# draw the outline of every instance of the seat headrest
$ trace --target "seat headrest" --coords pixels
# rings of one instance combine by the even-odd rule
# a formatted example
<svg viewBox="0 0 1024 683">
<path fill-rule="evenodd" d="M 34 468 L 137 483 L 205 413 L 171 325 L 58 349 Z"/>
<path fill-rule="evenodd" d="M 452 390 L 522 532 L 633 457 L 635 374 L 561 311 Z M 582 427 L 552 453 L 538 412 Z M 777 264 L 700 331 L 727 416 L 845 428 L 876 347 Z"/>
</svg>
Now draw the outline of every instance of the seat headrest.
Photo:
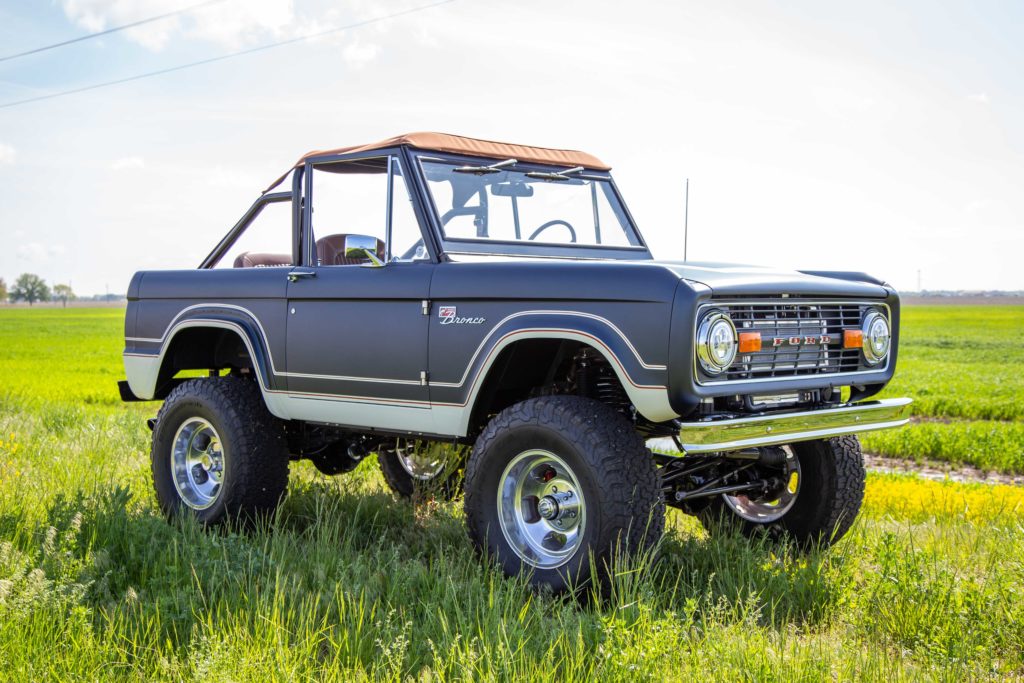
<svg viewBox="0 0 1024 683">
<path fill-rule="evenodd" d="M 249 252 L 243 252 L 237 255 L 232 266 L 236 268 L 265 267 L 286 266 L 292 265 L 292 259 L 290 255 L 284 254 Z"/>
</svg>

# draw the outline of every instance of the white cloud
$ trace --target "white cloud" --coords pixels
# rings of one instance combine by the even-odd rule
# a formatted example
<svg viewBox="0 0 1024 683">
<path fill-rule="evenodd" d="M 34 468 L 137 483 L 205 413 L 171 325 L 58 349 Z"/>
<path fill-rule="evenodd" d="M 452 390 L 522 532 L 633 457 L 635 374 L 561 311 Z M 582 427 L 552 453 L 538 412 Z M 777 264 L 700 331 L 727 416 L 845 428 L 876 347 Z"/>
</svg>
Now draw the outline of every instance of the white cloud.
<svg viewBox="0 0 1024 683">
<path fill-rule="evenodd" d="M 162 50 L 177 34 L 233 49 L 261 38 L 276 37 L 293 21 L 292 0 L 226 0 L 185 13 L 129 29 L 123 34 L 129 39 L 152 51 Z M 165 14 L 175 9 L 162 0 L 60 0 L 64 13 L 71 22 L 88 31 L 93 32 Z M 186 2 L 178 7 L 189 7 Z"/>
<path fill-rule="evenodd" d="M 235 0 L 229 0 L 202 9 L 194 13 L 194 19 L 186 31 L 187 36 L 229 47 L 236 48 L 248 43 L 259 37 L 282 37 L 285 29 L 293 22 L 294 14 L 291 0 L 246 0 L 243 4 Z"/>
<path fill-rule="evenodd" d="M 0 143 L 0 165 L 12 165 L 15 163 L 17 155 L 15 148 L 12 146 L 4 143 Z"/>
<path fill-rule="evenodd" d="M 153 24 L 149 24 L 129 29 L 124 33 L 128 38 L 148 49 L 155 52 L 162 50 L 170 40 L 173 34 L 181 25 L 178 17 L 172 17 Z"/>
<path fill-rule="evenodd" d="M 360 68 L 368 64 L 374 60 L 380 52 L 380 45 L 369 43 L 365 43 L 357 37 L 345 47 L 342 53 L 342 58 L 349 67 L 354 68 Z"/>
<path fill-rule="evenodd" d="M 258 177 L 252 172 L 216 165 L 208 174 L 208 185 L 212 187 L 245 189 L 251 191 L 257 191 L 265 186 L 269 179 L 265 177 Z"/>
<path fill-rule="evenodd" d="M 368 20 L 388 13 L 376 3 L 359 0 L 346 3 L 341 11 L 332 2 L 303 0 L 301 13 L 296 12 L 293 0 L 221 0 L 185 13 L 126 30 L 122 36 L 152 51 L 160 51 L 178 37 L 214 44 L 224 49 L 237 49 L 247 46 L 319 33 L 360 20 Z M 176 8 L 167 6 L 166 0 L 60 0 L 66 17 L 77 26 L 87 31 L 94 32 L 165 14 Z M 344 48 L 343 57 L 347 65 L 357 69 L 373 60 L 381 51 L 379 45 L 356 40 Z M 314 43 L 339 43 L 347 40 L 347 32 L 336 32 L 313 39 Z M 384 36 L 390 29 L 389 21 L 363 27 L 362 31 Z M 387 11 L 398 11 L 415 6 L 407 0 L 402 0 L 398 5 L 389 7 Z M 178 6 L 188 7 L 188 2 Z"/>
<path fill-rule="evenodd" d="M 991 199 L 984 198 L 982 199 L 978 199 L 968 202 L 965 207 L 965 212 L 971 214 L 980 214 L 984 213 L 992 207 L 993 203 Z"/>
<path fill-rule="evenodd" d="M 45 245 L 39 242 L 29 242 L 18 247 L 16 251 L 17 258 L 35 263 L 49 262 L 52 258 L 62 255 L 65 251 L 63 245 L 59 244 L 55 244 Z"/>
<path fill-rule="evenodd" d="M 971 94 L 967 96 L 967 99 L 974 102 L 987 105 L 991 102 L 989 96 L 985 93 L 977 93 L 975 94 Z"/>
<path fill-rule="evenodd" d="M 66 16 L 79 26 L 91 32 L 97 32 L 107 28 L 107 13 L 114 8 L 105 8 L 104 5 L 111 5 L 120 3 L 96 2 L 88 0 L 64 0 L 63 7 Z"/>
<path fill-rule="evenodd" d="M 144 168 L 145 164 L 144 159 L 136 156 L 125 157 L 115 160 L 111 165 L 111 170 L 118 170 L 139 169 Z"/>
</svg>

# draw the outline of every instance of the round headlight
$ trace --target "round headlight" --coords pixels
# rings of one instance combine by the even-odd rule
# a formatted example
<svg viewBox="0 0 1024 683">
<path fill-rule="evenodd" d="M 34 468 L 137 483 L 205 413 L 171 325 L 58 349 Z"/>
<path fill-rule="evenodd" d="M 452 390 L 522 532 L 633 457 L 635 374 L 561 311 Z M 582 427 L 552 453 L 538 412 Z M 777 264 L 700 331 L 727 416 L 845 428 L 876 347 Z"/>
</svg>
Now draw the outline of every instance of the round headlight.
<svg viewBox="0 0 1024 683">
<path fill-rule="evenodd" d="M 862 327 L 863 337 L 863 352 L 866 362 L 870 365 L 876 365 L 886 358 L 890 347 L 890 328 L 886 317 L 878 311 L 872 311 L 867 314 Z"/>
<path fill-rule="evenodd" d="M 736 356 L 737 350 L 737 337 L 736 330 L 730 318 L 723 313 L 717 312 L 705 317 L 698 330 L 697 347 L 697 354 L 702 366 L 707 373 L 714 375 L 719 374 L 731 365 Z"/>
</svg>

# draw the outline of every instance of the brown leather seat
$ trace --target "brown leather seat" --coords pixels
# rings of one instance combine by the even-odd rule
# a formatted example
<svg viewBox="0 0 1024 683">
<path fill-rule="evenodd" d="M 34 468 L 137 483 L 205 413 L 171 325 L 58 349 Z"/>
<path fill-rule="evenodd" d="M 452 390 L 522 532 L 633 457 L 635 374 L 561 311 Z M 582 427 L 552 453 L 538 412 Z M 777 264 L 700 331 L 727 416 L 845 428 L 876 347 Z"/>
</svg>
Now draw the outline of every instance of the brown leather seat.
<svg viewBox="0 0 1024 683">
<path fill-rule="evenodd" d="M 235 259 L 233 263 L 234 268 L 268 267 L 285 266 L 292 265 L 292 259 L 290 255 L 285 254 L 242 252 Z"/>
<path fill-rule="evenodd" d="M 334 265 L 360 265 L 368 262 L 367 258 L 350 258 L 345 256 L 344 247 L 347 234 L 334 234 L 322 238 L 316 241 L 317 257 L 321 266 Z M 377 238 L 376 243 L 376 254 L 379 259 L 384 260 L 384 242 Z"/>
</svg>

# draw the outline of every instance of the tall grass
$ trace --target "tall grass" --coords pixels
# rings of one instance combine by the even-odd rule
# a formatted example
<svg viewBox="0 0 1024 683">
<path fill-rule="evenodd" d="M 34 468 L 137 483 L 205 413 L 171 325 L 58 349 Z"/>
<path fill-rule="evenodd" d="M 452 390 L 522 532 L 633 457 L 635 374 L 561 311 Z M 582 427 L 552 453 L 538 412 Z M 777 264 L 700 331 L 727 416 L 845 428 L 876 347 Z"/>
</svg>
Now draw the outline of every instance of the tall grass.
<svg viewBox="0 0 1024 683">
<path fill-rule="evenodd" d="M 894 475 L 870 475 L 864 511 L 849 535 L 835 549 L 803 555 L 743 537 L 707 534 L 693 519 L 670 510 L 667 533 L 656 551 L 621 567 L 602 597 L 562 598 L 530 590 L 524 579 L 507 579 L 473 553 L 464 533 L 460 503 L 408 505 L 391 497 L 371 459 L 348 475 L 326 478 L 304 463 L 295 464 L 288 497 L 271 523 L 250 533 L 204 531 L 186 522 L 168 525 L 158 513 L 149 481 L 146 418 L 155 408 L 78 399 L 111 391 L 117 347 L 93 336 L 95 354 L 65 355 L 80 324 L 86 330 L 96 321 L 72 320 L 37 338 L 39 362 L 0 348 L 0 379 L 9 390 L 0 400 L 0 680 L 253 680 L 616 680 L 1001 680 L 1024 676 L 1024 489 L 930 482 Z M 62 388 L 52 362 L 63 362 L 77 379 Z"/>
<path fill-rule="evenodd" d="M 0 421 L 2 469 L 0 477 L 0 660 L 8 679 L 183 680 L 513 680 L 672 680 L 872 678 L 996 679 L 1024 673 L 1024 527 L 1024 489 L 930 482 L 897 476 L 870 476 L 864 513 L 850 535 L 833 550 L 802 555 L 736 536 L 708 537 L 693 519 L 671 510 L 668 531 L 656 553 L 620 570 L 604 599 L 572 599 L 533 592 L 522 579 L 509 580 L 475 556 L 465 538 L 459 503 L 410 506 L 387 493 L 372 461 L 350 474 L 328 479 L 304 463 L 296 464 L 288 498 L 271 524 L 252 533 L 206 532 L 189 523 L 170 525 L 157 513 L 148 478 L 146 431 L 135 414 L 83 408 L 53 436 L 53 413 L 43 410 L 18 411 L 6 404 Z"/>
</svg>

